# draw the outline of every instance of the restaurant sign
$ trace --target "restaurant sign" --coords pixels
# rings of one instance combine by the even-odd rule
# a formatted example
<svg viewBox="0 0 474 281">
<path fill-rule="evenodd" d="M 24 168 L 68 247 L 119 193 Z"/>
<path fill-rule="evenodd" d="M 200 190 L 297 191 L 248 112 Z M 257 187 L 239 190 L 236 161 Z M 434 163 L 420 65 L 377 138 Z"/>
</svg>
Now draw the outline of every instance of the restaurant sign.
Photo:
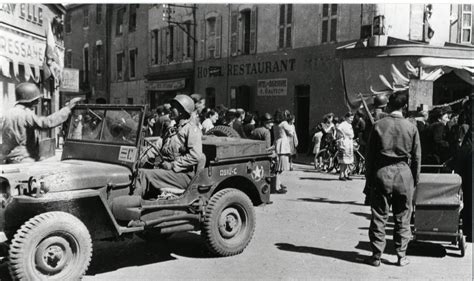
<svg viewBox="0 0 474 281">
<path fill-rule="evenodd" d="M 171 91 L 183 89 L 185 88 L 185 78 L 181 78 L 179 79 L 162 80 L 154 81 L 149 81 L 147 84 L 147 90 L 152 91 Z"/>
<path fill-rule="evenodd" d="M 258 80 L 257 85 L 257 95 L 260 96 L 283 96 L 287 95 L 287 79 L 285 78 L 282 78 L 278 79 L 272 79 Z"/>
<path fill-rule="evenodd" d="M 78 69 L 64 68 L 62 74 L 62 79 L 60 85 L 61 85 L 60 90 L 60 91 L 73 92 L 79 92 L 79 71 Z"/>
</svg>

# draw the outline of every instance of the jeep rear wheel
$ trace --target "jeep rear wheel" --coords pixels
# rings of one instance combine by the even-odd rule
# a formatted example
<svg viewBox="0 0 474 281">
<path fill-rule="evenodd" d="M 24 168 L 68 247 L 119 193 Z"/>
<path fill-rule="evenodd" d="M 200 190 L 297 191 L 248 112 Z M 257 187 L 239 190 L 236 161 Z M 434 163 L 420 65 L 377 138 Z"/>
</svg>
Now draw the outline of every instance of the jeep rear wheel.
<svg viewBox="0 0 474 281">
<path fill-rule="evenodd" d="M 212 196 L 206 208 L 206 212 L 202 229 L 202 234 L 206 241 L 208 247 L 211 252 L 218 256 L 230 256 L 242 253 L 252 238 L 255 228 L 255 215 L 252 203 L 247 195 L 240 191 L 235 189 L 225 189 L 218 192 Z"/>
<path fill-rule="evenodd" d="M 84 275 L 89 265 L 92 254 L 92 243 L 90 235 L 85 225 L 77 218 L 70 214 L 62 212 L 48 212 L 36 216 L 24 223 L 14 236 L 10 246 L 9 255 L 9 268 L 12 279 L 25 280 L 78 280 Z"/>
</svg>

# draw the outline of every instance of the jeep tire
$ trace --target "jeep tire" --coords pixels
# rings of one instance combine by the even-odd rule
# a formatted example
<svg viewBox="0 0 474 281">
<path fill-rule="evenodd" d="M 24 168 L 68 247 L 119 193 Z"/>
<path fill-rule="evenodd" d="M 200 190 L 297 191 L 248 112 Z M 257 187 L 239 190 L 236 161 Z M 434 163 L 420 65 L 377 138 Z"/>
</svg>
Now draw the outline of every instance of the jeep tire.
<svg viewBox="0 0 474 281">
<path fill-rule="evenodd" d="M 209 130 L 206 134 L 207 135 L 212 135 L 222 137 L 226 137 L 241 138 L 241 137 L 238 132 L 234 129 L 228 126 L 220 125 L 218 125 Z"/>
<path fill-rule="evenodd" d="M 209 250 L 217 256 L 232 256 L 240 253 L 244 250 L 251 240 L 255 229 L 255 224 L 256 220 L 253 205 L 248 196 L 239 190 L 230 188 L 219 191 L 211 197 L 207 206 L 201 233 L 205 240 Z"/>
<path fill-rule="evenodd" d="M 87 228 L 79 219 L 69 213 L 61 212 L 48 212 L 36 216 L 24 223 L 14 236 L 9 249 L 9 268 L 11 276 L 15 280 L 79 280 L 85 273 L 89 265 L 92 255 L 92 244 L 91 237 Z"/>
</svg>

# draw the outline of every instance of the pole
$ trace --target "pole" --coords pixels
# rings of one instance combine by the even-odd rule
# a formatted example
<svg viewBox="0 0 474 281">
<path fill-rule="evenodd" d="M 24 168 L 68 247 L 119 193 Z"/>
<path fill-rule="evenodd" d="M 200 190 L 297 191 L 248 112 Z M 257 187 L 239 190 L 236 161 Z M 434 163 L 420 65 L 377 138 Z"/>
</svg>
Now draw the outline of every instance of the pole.
<svg viewBox="0 0 474 281">
<path fill-rule="evenodd" d="M 196 4 L 193 4 L 193 10 L 192 8 L 193 14 L 193 20 L 194 24 L 193 29 L 193 68 L 192 87 L 193 94 L 195 92 L 196 92 L 196 51 L 197 44 L 196 33 L 197 28 L 196 15 L 196 8 L 197 10 Z"/>
<path fill-rule="evenodd" d="M 359 97 L 360 97 L 364 108 L 372 125 L 375 123 L 374 119 L 364 99 L 362 94 L 360 93 L 359 92 Z"/>
</svg>

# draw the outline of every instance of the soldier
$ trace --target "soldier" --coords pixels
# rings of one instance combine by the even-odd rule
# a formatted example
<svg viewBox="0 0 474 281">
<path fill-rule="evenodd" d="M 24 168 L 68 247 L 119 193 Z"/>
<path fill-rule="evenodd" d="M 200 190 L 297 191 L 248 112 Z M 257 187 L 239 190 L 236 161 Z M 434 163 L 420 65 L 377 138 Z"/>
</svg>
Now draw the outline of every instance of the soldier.
<svg viewBox="0 0 474 281">
<path fill-rule="evenodd" d="M 37 116 L 33 110 L 33 108 L 38 102 L 41 96 L 40 91 L 35 84 L 26 82 L 18 85 L 15 90 L 16 99 L 17 101 L 15 105 L 5 116 L 2 138 L 3 138 L 2 153 L 6 158 L 6 164 L 32 162 L 40 160 L 37 130 L 48 129 L 56 127 L 66 121 L 71 112 L 71 110 L 82 98 L 74 98 L 62 109 L 46 117 Z"/>
<path fill-rule="evenodd" d="M 376 122 L 369 137 L 367 157 L 367 182 L 371 189 L 371 209 L 372 215 L 369 230 L 370 242 L 373 254 L 366 262 L 373 266 L 379 266 L 381 257 L 385 247 L 385 225 L 389 216 L 390 205 L 392 207 L 395 225 L 394 234 L 395 249 L 397 253 L 399 266 L 407 265 L 409 261 L 406 256 L 406 251 L 411 234 L 410 222 L 414 189 L 418 182 L 421 164 L 421 152 L 419 134 L 416 126 L 404 118 L 402 114 L 402 108 L 406 106 L 408 98 L 408 92 L 404 91 L 390 96 L 389 105 L 390 115 Z"/>
<path fill-rule="evenodd" d="M 202 133 L 196 125 L 191 116 L 195 109 L 193 100 L 188 95 L 177 95 L 171 102 L 172 107 L 170 117 L 176 121 L 176 124 L 168 130 L 164 137 L 163 144 L 160 150 L 158 165 L 158 169 L 140 169 L 138 173 L 135 193 L 147 198 L 153 198 L 157 196 L 164 199 L 174 198 L 178 195 L 183 193 L 191 181 L 195 173 L 195 168 L 197 164 L 203 163 L 204 155 L 202 152 Z"/>
</svg>

